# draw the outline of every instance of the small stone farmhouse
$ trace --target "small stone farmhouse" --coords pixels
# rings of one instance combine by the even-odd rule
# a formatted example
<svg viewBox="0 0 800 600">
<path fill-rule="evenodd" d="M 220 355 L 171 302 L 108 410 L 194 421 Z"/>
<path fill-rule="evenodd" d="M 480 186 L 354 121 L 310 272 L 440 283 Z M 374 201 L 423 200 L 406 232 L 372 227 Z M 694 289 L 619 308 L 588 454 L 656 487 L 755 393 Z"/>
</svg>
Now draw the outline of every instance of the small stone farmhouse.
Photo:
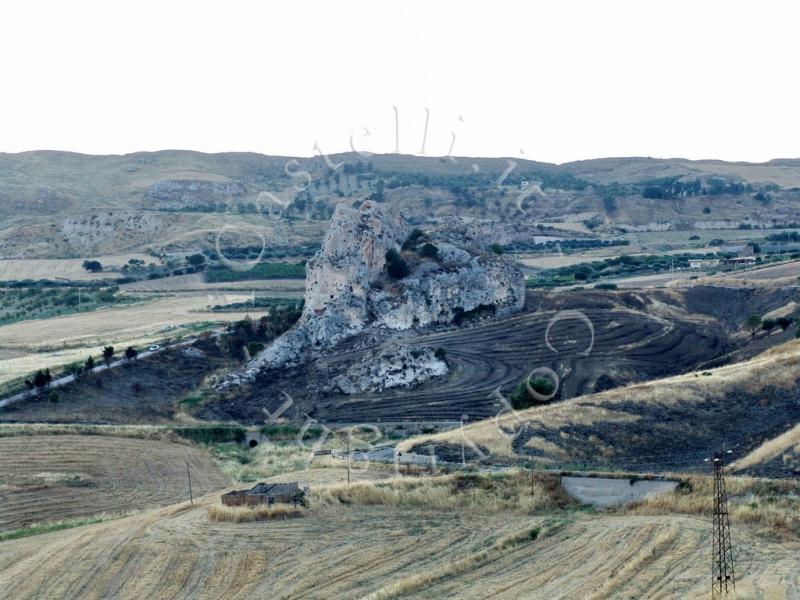
<svg viewBox="0 0 800 600">
<path fill-rule="evenodd" d="M 222 495 L 222 504 L 229 506 L 250 506 L 264 504 L 270 505 L 276 503 L 291 503 L 302 501 L 306 489 L 302 490 L 297 482 L 289 483 L 277 483 L 271 484 L 263 483 L 259 483 L 247 490 L 235 490 Z"/>
</svg>

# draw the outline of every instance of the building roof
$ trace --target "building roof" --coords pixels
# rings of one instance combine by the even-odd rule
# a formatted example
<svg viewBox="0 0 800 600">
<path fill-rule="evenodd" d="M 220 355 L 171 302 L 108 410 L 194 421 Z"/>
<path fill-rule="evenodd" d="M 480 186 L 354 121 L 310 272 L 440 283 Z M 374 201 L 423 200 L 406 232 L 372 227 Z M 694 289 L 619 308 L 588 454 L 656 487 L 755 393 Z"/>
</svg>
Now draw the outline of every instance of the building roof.
<svg viewBox="0 0 800 600">
<path fill-rule="evenodd" d="M 276 483 L 272 484 L 262 483 L 258 483 L 245 493 L 249 495 L 276 495 L 291 494 L 299 490 L 299 485 L 296 481 L 289 483 Z"/>
<path fill-rule="evenodd" d="M 252 495 L 265 495 L 269 496 L 288 495 L 295 494 L 300 488 L 298 482 L 282 483 L 277 483 L 269 484 L 261 482 L 257 484 L 248 490 L 234 490 L 222 495 L 225 496 Z"/>
</svg>

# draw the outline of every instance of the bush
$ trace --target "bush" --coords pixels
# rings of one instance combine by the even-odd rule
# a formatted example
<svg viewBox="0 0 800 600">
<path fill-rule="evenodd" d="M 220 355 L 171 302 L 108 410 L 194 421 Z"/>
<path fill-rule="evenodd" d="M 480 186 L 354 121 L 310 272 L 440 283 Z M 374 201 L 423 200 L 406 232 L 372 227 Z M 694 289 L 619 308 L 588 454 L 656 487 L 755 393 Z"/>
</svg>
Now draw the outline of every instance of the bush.
<svg viewBox="0 0 800 600">
<path fill-rule="evenodd" d="M 58 403 L 59 399 L 59 395 L 57 391 L 53 390 L 51 390 L 48 396 L 48 400 L 52 403 Z"/>
<path fill-rule="evenodd" d="M 496 254 L 501 255 L 505 253 L 503 246 L 497 243 L 493 243 L 490 247 L 490 250 Z"/>
<path fill-rule="evenodd" d="M 244 428 L 236 425 L 213 425 L 211 426 L 203 426 L 180 428 L 174 430 L 176 434 L 197 443 L 207 444 L 231 442 L 241 443 L 245 440 L 246 432 Z"/>
<path fill-rule="evenodd" d="M 438 248 L 434 245 L 430 243 L 426 243 L 419 249 L 419 255 L 423 257 L 429 258 L 436 259 L 438 255 Z"/>
<path fill-rule="evenodd" d="M 418 228 L 414 228 L 403 244 L 402 247 L 403 250 L 407 250 L 413 247 L 418 240 L 426 234 Z"/>
<path fill-rule="evenodd" d="M 618 289 L 618 288 L 617 284 L 611 283 L 601 283 L 594 285 L 595 289 L 604 290 L 614 290 Z"/>
<path fill-rule="evenodd" d="M 434 355 L 435 357 L 440 360 L 444 360 L 446 357 L 446 352 L 444 348 L 440 347 L 439 347 L 435 350 Z"/>
<path fill-rule="evenodd" d="M 385 254 L 386 262 L 386 269 L 390 277 L 396 279 L 400 279 L 404 278 L 410 274 L 410 268 L 406 262 L 395 249 L 391 249 Z"/>
</svg>

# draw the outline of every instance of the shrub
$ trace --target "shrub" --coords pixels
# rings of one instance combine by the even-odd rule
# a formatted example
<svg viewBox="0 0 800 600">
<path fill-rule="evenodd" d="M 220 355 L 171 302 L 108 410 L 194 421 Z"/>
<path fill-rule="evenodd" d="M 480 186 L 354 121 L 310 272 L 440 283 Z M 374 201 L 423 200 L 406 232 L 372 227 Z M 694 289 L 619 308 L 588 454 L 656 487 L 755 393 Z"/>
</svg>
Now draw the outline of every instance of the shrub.
<svg viewBox="0 0 800 600">
<path fill-rule="evenodd" d="M 618 288 L 617 284 L 611 283 L 601 283 L 594 285 L 595 289 L 604 290 L 614 290 L 618 289 Z"/>
<path fill-rule="evenodd" d="M 426 234 L 419 228 L 414 228 L 403 244 L 402 247 L 403 250 L 407 250 L 413 247 L 418 240 Z"/>
<path fill-rule="evenodd" d="M 429 258 L 436 259 L 438 255 L 438 248 L 434 245 L 430 243 L 426 243 L 419 249 L 419 255 L 423 257 Z"/>
<path fill-rule="evenodd" d="M 212 425 L 208 426 L 204 426 L 177 428 L 174 430 L 176 434 L 197 443 L 210 444 L 216 443 L 235 442 L 241 443 L 245 440 L 246 432 L 244 428 L 236 425 Z"/>
<path fill-rule="evenodd" d="M 439 347 L 435 350 L 434 355 L 437 359 L 444 360 L 446 356 L 446 352 L 444 348 L 440 347 Z"/>
<path fill-rule="evenodd" d="M 490 247 L 490 250 L 496 254 L 501 255 L 505 253 L 503 246 L 497 243 L 493 243 Z"/>
<path fill-rule="evenodd" d="M 55 390 L 51 390 L 48 396 L 48 400 L 52 403 L 58 403 L 59 399 L 59 395 L 57 391 Z"/>
<path fill-rule="evenodd" d="M 385 254 L 386 262 L 386 269 L 390 277 L 396 279 L 400 279 L 404 278 L 410 274 L 410 268 L 406 262 L 395 249 L 391 249 Z"/>
</svg>

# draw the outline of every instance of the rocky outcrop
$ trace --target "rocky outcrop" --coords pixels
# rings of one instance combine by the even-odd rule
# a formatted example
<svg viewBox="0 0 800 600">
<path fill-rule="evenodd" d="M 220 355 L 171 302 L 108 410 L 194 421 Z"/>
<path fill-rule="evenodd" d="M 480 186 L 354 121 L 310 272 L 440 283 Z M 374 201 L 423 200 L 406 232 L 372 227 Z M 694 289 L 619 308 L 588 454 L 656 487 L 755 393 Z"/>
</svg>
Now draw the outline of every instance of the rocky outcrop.
<svg viewBox="0 0 800 600">
<path fill-rule="evenodd" d="M 389 389 L 408 387 L 448 373 L 448 367 L 445 361 L 429 348 L 419 349 L 389 344 L 366 360 L 357 363 L 350 367 L 346 373 L 334 379 L 332 389 L 348 395 L 369 392 L 382 392 Z"/>
<path fill-rule="evenodd" d="M 385 205 L 367 201 L 358 210 L 341 204 L 337 206 L 320 249 L 308 265 L 304 310 L 296 326 L 256 356 L 248 365 L 244 378 L 251 379 L 263 368 L 295 365 L 370 327 L 401 330 L 438 323 L 448 323 L 478 311 L 502 314 L 521 309 L 524 303 L 524 278 L 515 264 L 499 255 L 485 251 L 486 243 L 477 226 L 450 222 L 438 230 L 427 233 L 411 229 L 402 217 Z M 387 254 L 405 267 L 394 273 L 387 263 Z"/>
</svg>

